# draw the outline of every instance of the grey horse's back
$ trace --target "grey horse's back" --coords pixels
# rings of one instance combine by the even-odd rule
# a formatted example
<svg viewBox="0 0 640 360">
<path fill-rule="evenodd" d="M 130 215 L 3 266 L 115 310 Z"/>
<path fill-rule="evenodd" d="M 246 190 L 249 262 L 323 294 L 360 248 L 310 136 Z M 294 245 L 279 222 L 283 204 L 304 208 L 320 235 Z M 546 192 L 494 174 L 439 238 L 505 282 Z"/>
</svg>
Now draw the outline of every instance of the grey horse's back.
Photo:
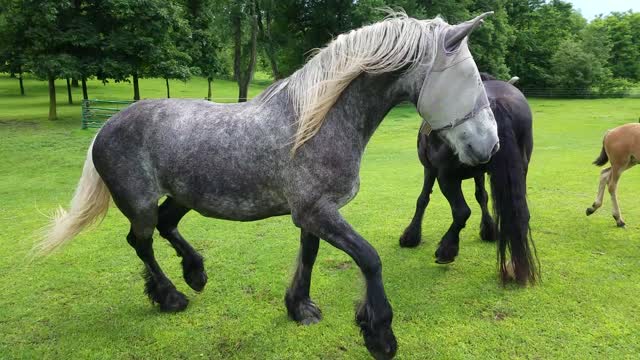
<svg viewBox="0 0 640 360">
<path fill-rule="evenodd" d="M 280 182 L 281 159 L 288 158 L 287 150 L 282 148 L 283 138 L 270 135 L 276 132 L 282 133 L 278 121 L 264 122 L 254 115 L 272 111 L 269 107 L 261 107 L 255 103 L 233 104 L 218 104 L 201 100 L 166 99 L 141 101 L 123 110 L 107 122 L 96 137 L 93 149 L 93 156 L 96 169 L 114 195 L 114 200 L 118 203 L 118 195 L 130 202 L 156 201 L 160 196 L 169 195 L 182 205 L 200 212 L 208 216 L 240 220 L 251 220 L 264 217 L 268 214 L 288 212 L 288 208 L 283 193 L 272 184 Z M 268 166 L 258 167 L 250 159 L 256 157 L 256 153 L 261 154 Z"/>
</svg>

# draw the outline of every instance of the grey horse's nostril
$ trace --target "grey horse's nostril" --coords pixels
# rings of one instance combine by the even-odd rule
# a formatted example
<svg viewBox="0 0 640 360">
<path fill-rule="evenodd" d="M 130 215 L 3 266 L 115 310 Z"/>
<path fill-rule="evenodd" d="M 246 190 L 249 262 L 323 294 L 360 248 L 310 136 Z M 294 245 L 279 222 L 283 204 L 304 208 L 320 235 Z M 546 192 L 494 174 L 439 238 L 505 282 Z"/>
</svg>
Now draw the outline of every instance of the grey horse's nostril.
<svg viewBox="0 0 640 360">
<path fill-rule="evenodd" d="M 492 156 L 498 152 L 500 148 L 500 144 L 498 141 L 494 146 L 491 152 L 491 156 Z"/>
</svg>

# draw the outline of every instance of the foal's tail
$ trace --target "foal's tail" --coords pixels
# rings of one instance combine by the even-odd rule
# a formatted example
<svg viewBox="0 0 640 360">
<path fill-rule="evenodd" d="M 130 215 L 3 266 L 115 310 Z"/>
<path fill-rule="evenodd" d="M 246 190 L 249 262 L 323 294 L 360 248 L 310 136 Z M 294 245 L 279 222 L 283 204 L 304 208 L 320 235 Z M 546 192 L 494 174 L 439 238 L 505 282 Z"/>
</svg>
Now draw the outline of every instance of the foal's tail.
<svg viewBox="0 0 640 360">
<path fill-rule="evenodd" d="M 593 161 L 593 164 L 597 166 L 601 166 L 605 165 L 608 161 L 608 156 L 605 150 L 604 143 L 604 141 L 609 132 L 607 131 L 604 136 L 603 139 L 603 143 L 600 154 L 599 154 L 598 158 Z"/>
<path fill-rule="evenodd" d="M 511 120 L 505 111 L 501 116 L 505 121 L 498 121 L 498 128 L 501 147 L 489 164 L 489 171 L 491 183 L 493 204 L 498 230 L 497 258 L 501 279 L 504 283 L 513 278 L 519 283 L 523 285 L 528 282 L 532 284 L 539 280 L 539 264 L 529 225 L 530 216 L 526 196 L 526 174 L 524 161 L 511 125 Z M 507 250 L 511 255 L 511 261 L 507 262 Z"/>
<path fill-rule="evenodd" d="M 92 158 L 92 154 L 93 142 L 89 148 L 82 174 L 70 205 L 70 209 L 67 213 L 61 206 L 56 212 L 49 225 L 45 228 L 45 232 L 41 241 L 35 245 L 34 250 L 37 255 L 46 255 L 57 249 L 77 235 L 85 228 L 105 216 L 109 206 L 110 194 L 105 184 L 95 169 Z"/>
</svg>

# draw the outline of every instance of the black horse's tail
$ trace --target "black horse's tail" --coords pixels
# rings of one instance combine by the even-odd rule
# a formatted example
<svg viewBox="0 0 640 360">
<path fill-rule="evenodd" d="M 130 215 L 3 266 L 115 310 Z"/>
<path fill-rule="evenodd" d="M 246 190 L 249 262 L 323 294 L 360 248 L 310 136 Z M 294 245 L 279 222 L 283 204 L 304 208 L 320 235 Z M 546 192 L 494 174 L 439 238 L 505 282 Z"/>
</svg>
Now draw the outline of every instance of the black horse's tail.
<svg viewBox="0 0 640 360">
<path fill-rule="evenodd" d="M 533 283 L 539 280 L 539 264 L 529 225 L 530 216 L 526 196 L 526 173 L 524 161 L 513 130 L 508 112 L 498 103 L 494 112 L 501 111 L 500 117 L 505 120 L 497 122 L 500 141 L 500 150 L 493 156 L 489 166 L 493 203 L 498 231 L 497 253 L 499 270 L 503 284 L 513 278 L 520 284 Z M 507 252 L 511 253 L 511 260 L 507 262 Z"/>
<path fill-rule="evenodd" d="M 607 131 L 603 139 L 603 143 L 600 154 L 599 155 L 593 162 L 593 164 L 597 166 L 601 166 L 605 165 L 608 161 L 608 156 L 605 150 L 604 144 L 604 140 L 608 133 Z"/>
</svg>

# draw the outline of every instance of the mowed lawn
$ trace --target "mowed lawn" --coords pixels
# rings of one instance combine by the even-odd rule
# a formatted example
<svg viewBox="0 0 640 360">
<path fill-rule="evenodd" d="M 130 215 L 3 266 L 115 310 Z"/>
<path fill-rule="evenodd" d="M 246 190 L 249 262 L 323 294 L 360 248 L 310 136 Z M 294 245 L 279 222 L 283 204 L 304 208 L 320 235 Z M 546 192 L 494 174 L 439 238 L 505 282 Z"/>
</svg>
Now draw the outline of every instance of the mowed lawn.
<svg viewBox="0 0 640 360">
<path fill-rule="evenodd" d="M 287 216 L 249 223 L 219 221 L 189 213 L 180 225 L 183 235 L 205 256 L 209 282 L 203 293 L 194 293 L 183 281 L 178 258 L 165 240 L 156 236 L 155 249 L 160 264 L 191 301 L 186 311 L 176 314 L 162 314 L 143 296 L 142 264 L 125 240 L 129 224 L 114 206 L 100 226 L 76 238 L 61 253 L 30 263 L 26 257 L 38 230 L 58 204 L 67 206 L 80 175 L 87 148 L 96 130 L 80 130 L 80 106 L 66 104 L 66 91 L 61 80 L 58 85 L 59 121 L 48 121 L 46 83 L 29 79 L 25 84 L 27 97 L 19 97 L 17 80 L 2 75 L 0 83 L 0 358 L 79 358 L 160 359 L 179 358 L 290 359 L 365 359 L 369 357 L 354 321 L 354 308 L 364 290 L 361 275 L 350 257 L 322 242 L 313 277 L 311 296 L 323 310 L 324 320 L 315 326 L 300 326 L 288 319 L 282 298 L 293 272 L 298 249 L 298 231 Z M 400 249 L 397 239 L 411 218 L 422 181 L 422 169 L 416 154 L 416 134 L 421 121 L 412 106 L 394 108 L 370 142 L 362 164 L 360 194 L 342 211 L 347 220 L 381 253 L 386 291 L 395 312 L 393 325 L 399 344 L 398 359 L 522 358 L 547 359 L 568 358 L 635 358 L 640 352 L 640 206 L 637 201 L 640 172 L 634 168 L 623 175 L 618 193 L 627 229 L 616 229 L 607 193 L 602 210 L 587 219 L 584 212 L 594 199 L 600 169 L 590 164 L 599 152 L 604 131 L 620 124 L 639 121 L 639 99 L 581 100 L 533 100 L 535 144 L 528 182 L 533 234 L 542 266 L 543 283 L 529 288 L 503 287 L 497 282 L 495 245 L 479 241 L 479 213 L 471 183 L 465 182 L 465 194 L 474 213 L 462 235 L 460 254 L 455 263 L 445 266 L 433 263 L 435 247 L 451 221 L 449 205 L 436 187 L 422 229 L 425 242 L 416 249 Z M 89 82 L 91 98 L 128 99 L 132 94 L 131 84 Z M 172 96 L 201 98 L 206 95 L 206 81 L 197 78 L 188 83 L 172 82 Z M 141 80 L 142 97 L 164 97 L 164 80 Z M 233 82 L 215 81 L 214 98 L 234 98 L 238 92 Z M 263 83 L 253 86 L 252 96 L 262 89 Z M 81 89 L 73 89 L 77 102 Z"/>
</svg>

